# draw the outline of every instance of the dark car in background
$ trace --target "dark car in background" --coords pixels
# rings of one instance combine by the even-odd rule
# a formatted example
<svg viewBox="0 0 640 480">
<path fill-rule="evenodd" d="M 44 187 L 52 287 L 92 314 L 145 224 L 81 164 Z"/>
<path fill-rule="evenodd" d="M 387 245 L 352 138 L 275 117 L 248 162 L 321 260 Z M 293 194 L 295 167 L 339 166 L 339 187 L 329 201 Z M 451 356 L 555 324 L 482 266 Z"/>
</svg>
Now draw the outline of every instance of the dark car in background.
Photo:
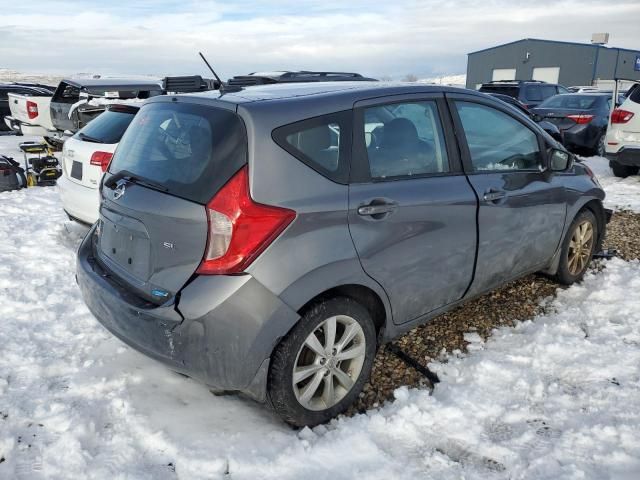
<svg viewBox="0 0 640 480">
<path fill-rule="evenodd" d="M 559 95 L 552 97 L 531 110 L 536 121 L 547 121 L 556 125 L 560 130 L 562 137 L 562 143 L 570 150 L 576 153 L 604 156 L 605 152 L 605 138 L 611 107 L 612 93 L 578 93 Z"/>
<path fill-rule="evenodd" d="M 55 87 L 34 83 L 0 83 L 0 131 L 10 130 L 9 126 L 5 124 L 3 120 L 5 116 L 10 116 L 9 100 L 8 95 L 10 93 L 25 95 L 52 95 L 55 90 Z"/>
<path fill-rule="evenodd" d="M 563 94 L 568 93 L 567 89 L 561 85 L 532 80 L 528 81 L 516 80 L 502 80 L 500 81 L 494 81 L 482 84 L 478 91 L 485 93 L 496 93 L 513 97 L 517 99 L 527 108 L 535 107 L 547 99 L 558 94 Z"/>
<path fill-rule="evenodd" d="M 297 426 L 323 423 L 348 408 L 368 380 L 378 347 L 464 301 L 532 272 L 544 271 L 566 285 L 581 279 L 605 232 L 604 193 L 590 171 L 534 123 L 505 103 L 476 92 L 451 87 L 373 82 L 322 82 L 253 86 L 234 92 L 227 91 L 153 97 L 145 102 L 124 134 L 102 180 L 99 217 L 78 250 L 77 280 L 88 308 L 107 329 L 134 348 L 220 391 L 242 392 L 259 401 L 268 402 L 285 421 Z"/>
<path fill-rule="evenodd" d="M 489 93 L 489 95 L 506 103 L 513 107 L 518 111 L 535 121 L 536 120 L 530 110 L 516 98 L 506 95 L 495 93 Z M 548 121 L 541 120 L 537 122 L 543 130 L 544 130 L 552 137 L 559 142 L 562 143 L 562 137 L 559 128 L 554 124 Z"/>
</svg>

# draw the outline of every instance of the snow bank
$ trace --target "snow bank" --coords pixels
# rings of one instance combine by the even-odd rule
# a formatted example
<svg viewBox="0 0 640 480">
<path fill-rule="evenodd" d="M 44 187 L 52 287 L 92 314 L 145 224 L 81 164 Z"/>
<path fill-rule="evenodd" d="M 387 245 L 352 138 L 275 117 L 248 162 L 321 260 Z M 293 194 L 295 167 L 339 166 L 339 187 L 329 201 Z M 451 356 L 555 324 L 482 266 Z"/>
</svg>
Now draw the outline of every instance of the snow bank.
<svg viewBox="0 0 640 480">
<path fill-rule="evenodd" d="M 631 176 L 624 179 L 620 178 L 614 176 L 609 166 L 608 160 L 602 157 L 590 157 L 583 160 L 594 172 L 606 192 L 605 206 L 618 210 L 622 209 L 629 210 L 640 213 L 640 176 Z"/>
<path fill-rule="evenodd" d="M 313 430 L 292 431 L 260 405 L 235 397 L 214 397 L 202 385 L 174 373 L 130 349 L 103 330 L 84 306 L 74 279 L 75 250 L 85 230 L 66 221 L 55 188 L 36 188 L 0 194 L 0 466 L 0 479 L 76 478 L 195 479 L 468 479 L 640 479 L 640 298 L 628 292 L 640 291 L 640 263 L 611 260 L 601 274 L 588 276 L 583 284 L 560 292 L 547 306 L 548 314 L 513 328 L 498 329 L 486 343 L 471 333 L 472 354 L 451 356 L 447 363 L 431 364 L 442 380 L 432 396 L 423 390 L 398 388 L 395 401 L 377 410 L 350 418 L 343 418 Z"/>
</svg>

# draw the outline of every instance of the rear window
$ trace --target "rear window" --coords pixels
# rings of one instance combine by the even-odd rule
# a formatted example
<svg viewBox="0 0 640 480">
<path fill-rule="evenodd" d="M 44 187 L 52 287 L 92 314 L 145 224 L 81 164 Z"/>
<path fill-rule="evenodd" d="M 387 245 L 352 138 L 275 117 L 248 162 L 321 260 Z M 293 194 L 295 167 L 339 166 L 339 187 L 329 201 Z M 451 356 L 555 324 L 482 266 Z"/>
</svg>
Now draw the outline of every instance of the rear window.
<svg viewBox="0 0 640 480">
<path fill-rule="evenodd" d="M 89 123 L 77 133 L 73 137 L 79 140 L 97 142 L 107 144 L 114 144 L 119 142 L 127 128 L 133 119 L 135 114 L 133 111 L 117 111 L 107 110 Z"/>
<path fill-rule="evenodd" d="M 561 95 L 557 95 L 548 99 L 539 105 L 538 108 L 554 108 L 575 109 L 584 110 L 594 108 L 596 107 L 599 99 L 599 97 L 593 96 L 566 94 Z"/>
<path fill-rule="evenodd" d="M 524 95 L 527 100 L 534 101 L 539 101 L 543 100 L 542 90 L 539 85 L 529 85 L 525 87 Z"/>
<path fill-rule="evenodd" d="M 518 97 L 519 93 L 519 87 L 511 85 L 512 86 L 504 85 L 482 85 L 479 91 L 486 93 L 497 93 L 510 96 L 516 98 Z"/>
<path fill-rule="evenodd" d="M 244 124 L 234 112 L 217 108 L 186 103 L 162 102 L 143 106 L 122 138 L 108 170 L 113 174 L 125 170 L 165 187 L 170 194 L 203 204 L 207 203 L 214 195 L 247 161 L 247 139 Z"/>
</svg>

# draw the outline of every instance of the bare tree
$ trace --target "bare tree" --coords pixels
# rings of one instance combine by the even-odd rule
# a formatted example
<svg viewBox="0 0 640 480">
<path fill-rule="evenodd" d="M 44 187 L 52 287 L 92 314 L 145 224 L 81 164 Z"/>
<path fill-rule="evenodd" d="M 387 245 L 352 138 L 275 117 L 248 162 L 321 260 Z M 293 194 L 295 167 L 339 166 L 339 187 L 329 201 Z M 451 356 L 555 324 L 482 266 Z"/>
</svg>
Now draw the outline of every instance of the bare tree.
<svg viewBox="0 0 640 480">
<path fill-rule="evenodd" d="M 418 77 L 414 74 L 407 74 L 403 79 L 404 82 L 416 82 L 418 79 Z"/>
<path fill-rule="evenodd" d="M 384 82 L 388 82 L 393 81 L 393 78 L 390 76 L 387 75 L 380 77 L 379 80 Z"/>
</svg>

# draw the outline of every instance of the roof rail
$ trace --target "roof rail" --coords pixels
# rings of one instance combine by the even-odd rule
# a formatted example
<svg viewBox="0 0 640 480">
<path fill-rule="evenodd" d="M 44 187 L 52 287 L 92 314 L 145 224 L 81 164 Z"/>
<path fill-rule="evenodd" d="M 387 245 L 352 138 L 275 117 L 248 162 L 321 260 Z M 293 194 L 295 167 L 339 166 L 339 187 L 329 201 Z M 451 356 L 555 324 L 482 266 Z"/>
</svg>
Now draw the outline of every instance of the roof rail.
<svg viewBox="0 0 640 480">
<path fill-rule="evenodd" d="M 526 82 L 531 83 L 549 83 L 544 81 L 538 80 L 520 80 L 514 79 L 512 80 L 493 80 L 485 83 L 489 84 L 494 83 L 522 83 Z"/>
</svg>

